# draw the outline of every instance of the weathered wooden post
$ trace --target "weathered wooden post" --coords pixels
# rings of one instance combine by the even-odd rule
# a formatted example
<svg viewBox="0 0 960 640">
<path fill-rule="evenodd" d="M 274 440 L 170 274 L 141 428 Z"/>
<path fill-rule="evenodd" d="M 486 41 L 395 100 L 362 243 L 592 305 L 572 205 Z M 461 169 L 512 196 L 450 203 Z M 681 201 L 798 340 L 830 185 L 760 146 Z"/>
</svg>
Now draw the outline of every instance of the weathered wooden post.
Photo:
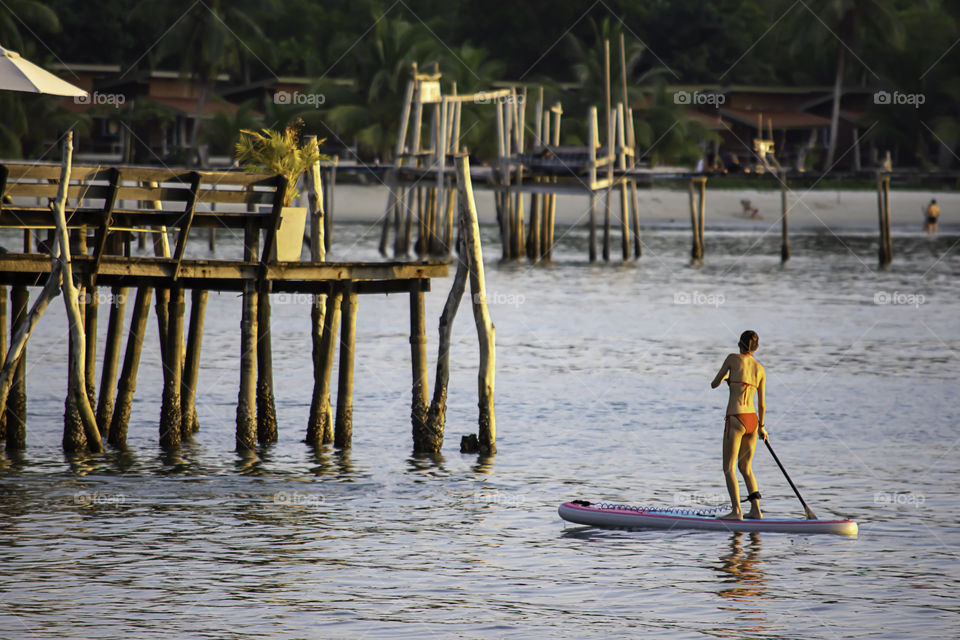
<svg viewBox="0 0 960 640">
<path fill-rule="evenodd" d="M 703 249 L 700 236 L 699 229 L 700 228 L 698 207 L 695 198 L 696 184 L 697 178 L 692 178 L 689 183 L 689 198 L 691 218 L 691 228 L 693 238 L 691 256 L 694 261 L 700 261 L 703 257 Z"/>
<path fill-rule="evenodd" d="M 191 312 L 181 386 L 181 433 L 185 437 L 200 430 L 196 410 L 196 394 L 205 317 L 205 311 L 209 296 L 209 291 L 205 289 L 193 289 L 191 297 Z"/>
<path fill-rule="evenodd" d="M 174 449 L 180 445 L 182 440 L 182 430 L 181 423 L 182 417 L 181 398 L 184 309 L 185 305 L 183 288 L 178 286 L 171 290 L 167 290 L 169 299 L 166 314 L 168 329 L 165 336 L 161 336 L 161 356 L 163 363 L 163 389 L 159 433 L 160 446 L 166 450 Z"/>
<path fill-rule="evenodd" d="M 788 231 L 788 214 L 789 210 L 788 199 L 788 188 L 786 172 L 781 172 L 780 177 L 781 187 L 782 231 L 781 262 L 784 263 L 788 261 L 790 257 L 790 251 Z"/>
<path fill-rule="evenodd" d="M 329 379 L 331 367 L 327 374 L 325 387 L 323 372 L 324 336 L 327 313 L 327 294 L 313 294 L 311 304 L 311 331 L 314 386 L 307 430 L 306 443 L 316 447 L 332 440 L 332 427 L 330 418 Z M 324 239 L 324 191 L 319 160 L 304 175 L 310 217 L 311 249 L 311 262 L 325 262 L 326 250 Z M 386 255 L 390 216 L 392 211 L 396 220 L 400 220 L 401 201 L 394 193 L 397 188 L 395 169 L 388 177 L 390 192 L 379 253 Z M 411 87 L 408 83 L 402 122 L 402 129 L 395 157 L 396 166 L 400 166 L 410 105 Z M 317 147 L 316 136 L 307 137 L 307 146 L 312 149 Z M 397 226 L 396 241 L 399 242 L 399 226 Z"/>
<path fill-rule="evenodd" d="M 100 389 L 97 407 L 97 422 L 102 438 L 108 438 L 111 420 L 114 409 L 114 396 L 116 388 L 118 367 L 123 335 L 123 322 L 128 287 L 112 287 L 111 292 L 111 305 L 101 373 Z"/>
<path fill-rule="evenodd" d="M 6 331 L 8 319 L 7 292 L 7 285 L 0 285 L 0 354 L 5 358 L 7 351 L 7 331 Z M 7 419 L 6 414 L 6 408 L 0 405 L 0 442 L 5 442 L 7 437 L 6 426 Z M 5 180 L 5 169 L 0 171 L 0 180 Z"/>
<path fill-rule="evenodd" d="M 589 225 L 589 261 L 592 263 L 597 261 L 596 194 L 595 185 L 597 178 L 597 148 L 596 143 L 598 136 L 598 119 L 596 107 L 590 107 L 588 113 L 588 157 L 589 171 L 588 175 L 589 183 L 590 220 Z"/>
<path fill-rule="evenodd" d="M 603 260 L 608 263 L 610 259 L 611 227 L 610 211 L 613 182 L 613 167 L 614 149 L 611 96 L 610 77 L 610 61 L 609 40 L 604 40 L 604 85 L 606 129 L 605 141 L 606 145 L 605 152 L 605 162 L 607 169 L 606 176 L 604 229 L 603 244 Z"/>
<path fill-rule="evenodd" d="M 411 413 L 415 452 L 429 452 L 437 450 L 428 430 L 428 409 L 427 398 L 429 390 L 427 367 L 424 303 L 424 292 L 417 286 L 415 290 L 410 290 L 410 338 L 412 362 L 412 390 Z M 463 261 L 462 256 L 457 262 Z"/>
<path fill-rule="evenodd" d="M 467 249 L 465 258 L 468 260 L 473 312 L 477 329 L 480 349 L 480 363 L 478 377 L 479 405 L 479 420 L 478 439 L 481 453 L 490 454 L 496 452 L 495 435 L 494 388 L 495 376 L 495 329 L 490 317 L 486 301 L 484 270 L 479 227 L 477 217 L 470 173 L 469 160 L 468 156 L 458 156 L 456 161 L 461 221 Z"/>
<path fill-rule="evenodd" d="M 439 453 L 443 445 L 447 394 L 449 378 L 449 355 L 453 322 L 464 292 L 468 273 L 465 231 L 461 225 L 459 236 L 457 268 L 453 284 L 449 293 L 440 318 L 438 352 L 435 387 L 427 416 L 426 424 L 419 431 L 416 420 L 413 426 L 414 452 L 419 453 Z M 457 216 L 462 225 L 463 216 Z"/>
<path fill-rule="evenodd" d="M 265 283 L 261 287 L 258 297 L 258 309 L 257 366 L 258 370 L 257 383 L 257 433 L 258 443 L 262 445 L 277 442 L 277 425 L 275 403 L 273 388 L 271 322 L 270 318 L 271 312 L 269 285 Z"/>
<path fill-rule="evenodd" d="M 307 444 L 316 447 L 334 442 L 333 420 L 330 397 L 333 364 L 338 340 L 338 328 L 340 324 L 343 292 L 339 285 L 335 285 L 326 299 L 325 309 L 321 317 L 322 325 L 320 329 L 321 337 L 319 348 L 314 350 L 314 389 L 306 440 Z M 315 321 L 314 332 L 319 327 Z"/>
<path fill-rule="evenodd" d="M 26 410 L 27 406 L 26 387 L 26 344 L 24 344 L 20 355 L 16 362 L 12 383 L 6 402 L 5 417 L 6 425 L 6 448 L 12 450 L 21 450 L 26 448 Z M 20 331 L 26 329 L 29 294 L 27 287 L 22 285 L 16 285 L 11 288 L 11 307 L 10 311 L 11 333 L 11 349 L 13 346 L 13 338 Z"/>
<path fill-rule="evenodd" d="M 97 330 L 99 299 L 97 286 L 89 286 L 80 290 L 83 298 L 82 309 L 84 320 L 85 344 L 85 370 L 86 392 L 91 406 L 96 406 L 96 362 Z M 86 234 L 85 228 L 82 233 Z"/>
<path fill-rule="evenodd" d="M 877 177 L 877 186 L 879 221 L 879 264 L 881 268 L 886 268 L 892 263 L 892 244 L 890 233 L 889 198 L 890 178 L 889 174 L 883 175 L 878 172 Z"/>
<path fill-rule="evenodd" d="M 338 389 L 336 416 L 334 435 L 334 446 L 338 448 L 350 448 L 352 443 L 353 380 L 354 366 L 354 352 L 356 329 L 357 295 L 352 282 L 348 281 L 343 285 L 343 296 L 341 304 L 341 332 L 339 352 Z"/>
<path fill-rule="evenodd" d="M 59 241 L 59 259 L 62 266 L 61 284 L 69 322 L 70 345 L 68 389 L 68 396 L 65 409 L 65 422 L 63 444 L 65 450 L 71 451 L 85 448 L 92 452 L 99 452 L 103 450 L 95 415 L 87 397 L 85 374 L 85 339 L 77 289 L 74 284 L 65 209 L 72 163 L 73 137 L 72 132 L 67 132 L 63 148 L 63 164 L 60 177 L 58 194 L 53 212 Z"/>
<path fill-rule="evenodd" d="M 333 231 L 335 208 L 335 194 L 337 171 L 339 160 L 339 155 L 331 156 L 330 165 L 327 172 L 328 176 L 327 187 L 323 192 L 324 202 L 324 210 L 323 221 L 324 233 L 323 238 L 325 253 L 329 253 L 332 247 Z"/>
<path fill-rule="evenodd" d="M 108 442 L 114 447 L 123 449 L 126 445 L 127 429 L 131 412 L 132 402 L 136 387 L 140 356 L 148 319 L 152 295 L 152 287 L 142 286 L 137 288 L 137 294 L 134 305 L 117 395 L 117 401 L 111 418 Z"/>
<path fill-rule="evenodd" d="M 557 197 L 556 192 L 549 194 L 549 205 L 547 209 L 547 222 L 545 230 L 547 238 L 547 246 L 544 257 L 548 262 L 552 260 L 552 256 L 554 247 L 556 207 Z M 552 122 L 552 141 L 555 148 L 559 146 L 560 142 L 561 118 L 562 120 L 563 110 L 561 105 L 558 101 L 550 108 L 553 115 Z M 557 183 L 559 178 L 555 176 L 552 182 Z"/>
<path fill-rule="evenodd" d="M 257 353 L 256 341 L 257 337 L 257 318 L 258 296 L 256 283 L 251 281 L 244 284 L 241 321 L 240 387 L 238 397 L 236 444 L 238 451 L 255 450 L 257 435 L 256 402 Z"/>
<path fill-rule="evenodd" d="M 697 178 L 699 185 L 699 205 L 698 236 L 701 255 L 700 254 L 701 259 L 705 250 L 705 241 L 704 237 L 705 225 L 705 211 L 706 183 L 707 179 L 705 177 Z"/>
<path fill-rule="evenodd" d="M 257 367 L 258 306 L 258 283 L 252 279 L 243 284 L 241 323 L 241 341 L 240 386 L 238 394 L 236 444 L 238 451 L 250 451 L 256 449 L 257 431 L 256 406 Z M 256 260 L 259 230 L 250 224 L 246 229 L 244 243 L 244 261 L 250 263 Z"/>
<path fill-rule="evenodd" d="M 619 189 L 620 193 L 622 244 L 622 261 L 628 261 L 630 257 L 630 205 L 628 197 L 627 179 L 623 178 L 620 182 Z M 627 171 L 627 159 L 624 108 L 622 102 L 616 106 L 616 132 L 617 145 L 620 150 L 618 157 L 620 170 Z"/>
<path fill-rule="evenodd" d="M 627 70 L 625 50 L 625 36 L 621 31 L 619 42 L 621 82 L 626 147 L 625 151 L 630 150 L 625 156 L 626 160 L 626 168 L 633 168 L 635 164 L 635 133 L 632 113 L 627 86 Z M 634 257 L 638 259 L 641 255 L 641 247 L 638 210 L 639 206 L 635 179 L 630 179 L 625 181 L 629 187 L 631 195 L 632 205 L 633 232 L 634 246 Z"/>
</svg>

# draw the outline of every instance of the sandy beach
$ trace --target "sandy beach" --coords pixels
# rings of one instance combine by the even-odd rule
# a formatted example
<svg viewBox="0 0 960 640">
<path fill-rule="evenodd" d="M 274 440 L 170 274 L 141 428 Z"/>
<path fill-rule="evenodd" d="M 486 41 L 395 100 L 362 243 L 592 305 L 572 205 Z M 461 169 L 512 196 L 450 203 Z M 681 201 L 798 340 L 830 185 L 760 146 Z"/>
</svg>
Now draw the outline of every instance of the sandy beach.
<svg viewBox="0 0 960 640">
<path fill-rule="evenodd" d="M 789 195 L 789 220 L 791 228 L 829 228 L 834 230 L 873 229 L 877 227 L 877 197 L 874 191 L 796 190 Z M 779 225 L 781 205 L 779 191 L 710 189 L 708 185 L 706 207 L 706 227 L 765 228 L 772 224 Z M 891 225 L 907 231 L 922 231 L 923 211 L 931 198 L 936 198 L 941 208 L 940 228 L 956 228 L 960 223 L 960 193 L 899 190 L 893 189 L 891 193 Z M 655 188 L 638 191 L 641 225 L 689 225 L 689 196 L 686 190 Z M 387 200 L 387 187 L 340 184 L 336 190 L 335 219 L 374 223 L 382 218 Z M 589 202 L 587 196 L 559 196 L 557 202 L 557 223 L 561 225 L 584 224 L 589 220 Z M 482 223 L 495 223 L 495 214 L 492 191 L 476 187 L 478 213 Z M 741 199 L 748 200 L 758 209 L 759 218 L 749 219 L 742 214 Z M 619 196 L 615 193 L 611 202 L 612 225 L 619 226 Z M 598 198 L 598 223 L 603 219 L 603 199 Z"/>
</svg>

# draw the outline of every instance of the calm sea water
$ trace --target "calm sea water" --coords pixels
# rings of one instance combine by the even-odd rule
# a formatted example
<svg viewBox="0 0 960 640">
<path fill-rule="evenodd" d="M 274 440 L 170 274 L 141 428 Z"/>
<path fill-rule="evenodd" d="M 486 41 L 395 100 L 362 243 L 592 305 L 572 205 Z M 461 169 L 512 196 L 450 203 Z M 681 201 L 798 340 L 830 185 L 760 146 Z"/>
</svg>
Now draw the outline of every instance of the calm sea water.
<svg viewBox="0 0 960 640">
<path fill-rule="evenodd" d="M 643 260 L 629 265 L 588 266 L 585 234 L 579 229 L 561 232 L 555 266 L 498 265 L 494 228 L 486 228 L 488 299 L 497 329 L 496 411 L 499 453 L 488 459 L 458 453 L 459 437 L 476 430 L 476 336 L 468 306 L 462 307 L 456 323 L 446 448 L 439 459 L 411 457 L 407 296 L 369 296 L 359 301 L 353 450 L 312 452 L 302 444 L 312 388 L 307 300 L 274 295 L 274 340 L 280 443 L 249 459 L 232 451 L 239 357 L 239 299 L 233 293 L 210 296 L 198 404 L 201 432 L 177 454 L 162 454 L 156 445 L 161 381 L 155 319 L 151 318 L 127 452 L 66 459 L 60 449 L 66 370 L 65 320 L 60 300 L 53 304 L 29 344 L 29 447 L 23 455 L 0 457 L 0 638 L 209 638 L 512 637 L 805 638 L 952 637 L 960 627 L 958 366 L 960 347 L 960 237 L 948 231 L 935 240 L 897 229 L 894 267 L 877 271 L 875 233 L 794 231 L 792 260 L 781 268 L 777 233 L 710 230 L 705 267 L 688 266 L 689 234 L 680 228 L 645 229 Z M 707 384 L 746 327 L 759 331 L 759 358 L 768 371 L 768 427 L 777 453 L 819 517 L 852 517 L 860 523 L 860 538 L 674 531 L 622 532 L 565 526 L 555 513 L 559 502 L 574 498 L 650 504 L 715 506 L 725 499 L 719 460 L 724 392 Z M 754 462 L 768 516 L 800 516 L 799 504 L 766 450 L 759 450 Z M 374 259 L 378 228 L 357 224 L 338 226 L 334 259 Z M 431 361 L 436 352 L 436 324 L 450 281 L 436 281 L 428 300 Z M 230 240 L 221 238 L 218 256 L 230 252 Z"/>
</svg>

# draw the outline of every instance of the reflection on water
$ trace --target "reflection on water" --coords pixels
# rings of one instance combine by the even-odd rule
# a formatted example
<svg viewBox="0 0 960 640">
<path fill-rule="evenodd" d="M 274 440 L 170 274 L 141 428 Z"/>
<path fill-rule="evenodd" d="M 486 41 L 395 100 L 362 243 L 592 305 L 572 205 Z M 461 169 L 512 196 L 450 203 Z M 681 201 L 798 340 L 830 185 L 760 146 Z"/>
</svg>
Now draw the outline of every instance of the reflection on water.
<svg viewBox="0 0 960 640">
<path fill-rule="evenodd" d="M 730 549 L 728 553 L 720 557 L 720 563 L 717 570 L 722 574 L 724 584 L 734 585 L 719 590 L 718 594 L 722 597 L 740 601 L 762 596 L 765 592 L 764 579 L 760 557 L 761 546 L 759 532 L 737 532 L 732 534 L 729 543 Z M 744 540 L 745 536 L 748 541 L 744 551 Z"/>
<path fill-rule="evenodd" d="M 721 579 L 722 588 L 717 590 L 718 596 L 731 603 L 722 605 L 721 608 L 735 614 L 735 622 L 739 628 L 736 633 L 731 633 L 729 629 L 720 636 L 725 637 L 744 637 L 747 633 L 752 637 L 763 637 L 769 630 L 764 613 L 763 600 L 767 598 L 767 582 L 763 569 L 764 562 L 761 556 L 761 534 L 757 532 L 735 532 L 729 537 L 729 551 L 721 555 L 716 569 Z"/>
</svg>

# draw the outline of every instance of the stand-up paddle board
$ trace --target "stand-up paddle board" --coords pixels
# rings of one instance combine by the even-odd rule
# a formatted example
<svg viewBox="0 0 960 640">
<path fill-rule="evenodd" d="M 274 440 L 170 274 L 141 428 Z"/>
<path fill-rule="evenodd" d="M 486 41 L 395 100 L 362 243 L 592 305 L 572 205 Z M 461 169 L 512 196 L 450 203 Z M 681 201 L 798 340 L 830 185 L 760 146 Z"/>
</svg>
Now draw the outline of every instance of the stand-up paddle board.
<svg viewBox="0 0 960 640">
<path fill-rule="evenodd" d="M 717 518 L 728 508 L 698 510 L 586 502 L 578 500 L 561 504 L 558 511 L 561 518 L 572 523 L 607 528 L 632 529 L 654 528 L 667 529 L 696 529 L 743 532 L 823 533 L 855 537 L 859 534 L 857 522 L 850 520 L 788 519 L 765 518 L 758 520 L 729 520 Z"/>
</svg>

